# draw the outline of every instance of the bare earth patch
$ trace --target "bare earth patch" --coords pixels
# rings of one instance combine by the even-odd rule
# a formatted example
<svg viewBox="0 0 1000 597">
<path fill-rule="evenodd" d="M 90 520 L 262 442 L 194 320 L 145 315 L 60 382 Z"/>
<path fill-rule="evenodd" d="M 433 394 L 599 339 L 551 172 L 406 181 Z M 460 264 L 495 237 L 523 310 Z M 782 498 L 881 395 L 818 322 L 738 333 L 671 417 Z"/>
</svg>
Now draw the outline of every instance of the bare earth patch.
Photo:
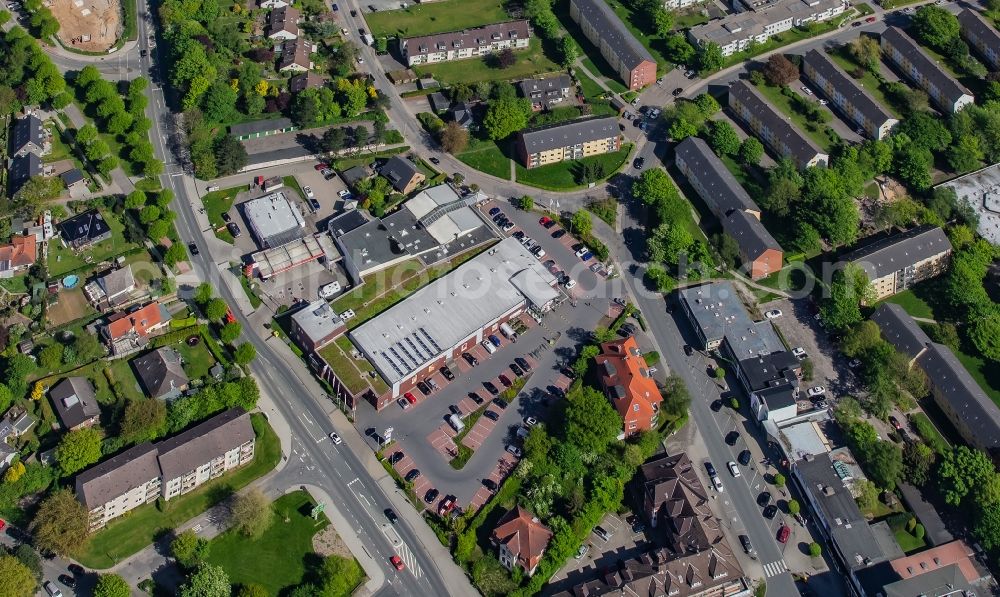
<svg viewBox="0 0 1000 597">
<path fill-rule="evenodd" d="M 332 524 L 313 536 L 312 540 L 313 550 L 319 555 L 323 557 L 334 555 L 353 560 L 353 556 L 349 549 L 337 533 Z"/>
<path fill-rule="evenodd" d="M 51 0 L 51 11 L 60 24 L 60 29 L 57 35 L 61 42 L 68 47 L 85 51 L 100 52 L 108 50 L 116 43 L 122 28 L 120 0 Z"/>
</svg>

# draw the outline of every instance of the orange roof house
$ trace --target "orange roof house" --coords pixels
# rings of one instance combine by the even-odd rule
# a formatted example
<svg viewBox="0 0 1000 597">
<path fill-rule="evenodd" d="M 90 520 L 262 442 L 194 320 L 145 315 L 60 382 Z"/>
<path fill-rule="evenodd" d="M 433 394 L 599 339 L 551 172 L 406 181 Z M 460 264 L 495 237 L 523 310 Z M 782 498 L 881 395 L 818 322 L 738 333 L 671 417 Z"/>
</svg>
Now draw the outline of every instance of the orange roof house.
<svg viewBox="0 0 1000 597">
<path fill-rule="evenodd" d="M 0 246 L 0 277 L 10 277 L 19 271 L 26 269 L 35 263 L 37 256 L 37 246 L 35 234 L 25 236 L 13 236 L 10 243 Z"/>
<path fill-rule="evenodd" d="M 103 334 L 114 355 L 127 354 L 145 346 L 151 333 L 163 327 L 169 323 L 169 315 L 165 313 L 163 308 L 158 302 L 154 302 L 130 313 L 118 313 L 111 317 L 108 324 L 103 328 Z"/>
<path fill-rule="evenodd" d="M 601 354 L 595 357 L 602 384 L 608 397 L 623 420 L 623 436 L 627 437 L 655 427 L 662 397 L 659 389 L 651 374 L 634 337 L 629 337 L 623 340 L 608 342 L 601 345 Z"/>
<path fill-rule="evenodd" d="M 491 542 L 498 547 L 500 561 L 507 569 L 511 569 L 516 565 L 521 567 L 530 577 L 536 569 L 553 534 L 551 530 L 525 509 L 518 506 L 505 514 L 498 522 L 491 537 Z"/>
<path fill-rule="evenodd" d="M 969 583 L 975 583 L 983 576 L 976 568 L 972 559 L 976 554 L 967 544 L 960 540 L 956 540 L 921 552 L 916 554 L 892 560 L 890 564 L 894 571 L 903 579 L 911 578 L 932 570 L 955 564 Z"/>
</svg>

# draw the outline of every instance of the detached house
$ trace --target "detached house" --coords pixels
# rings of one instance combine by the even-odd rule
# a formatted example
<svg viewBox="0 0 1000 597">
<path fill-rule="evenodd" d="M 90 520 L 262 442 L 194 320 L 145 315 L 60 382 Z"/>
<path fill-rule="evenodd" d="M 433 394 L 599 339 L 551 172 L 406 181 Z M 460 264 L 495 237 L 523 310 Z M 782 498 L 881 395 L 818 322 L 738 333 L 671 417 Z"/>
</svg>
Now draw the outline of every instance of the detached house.
<svg viewBox="0 0 1000 597">
<path fill-rule="evenodd" d="M 601 352 L 595 359 L 597 363 L 602 385 L 608 397 L 623 420 L 623 437 L 628 437 L 643 431 L 655 428 L 662 396 L 634 337 L 630 337 L 620 340 L 601 344 Z"/>
<path fill-rule="evenodd" d="M 422 183 L 426 180 L 425 174 L 421 173 L 414 163 L 407 159 L 397 156 L 393 156 L 380 169 L 379 174 L 390 182 L 394 190 L 403 194 L 408 194 L 413 191 Z"/>
<path fill-rule="evenodd" d="M 12 157 L 8 171 L 8 193 L 12 198 L 31 178 L 43 175 L 43 170 L 41 158 L 35 153 L 30 152 L 23 155 Z"/>
<path fill-rule="evenodd" d="M 25 271 L 33 265 L 37 258 L 37 247 L 36 236 L 30 235 L 28 236 L 12 236 L 10 244 L 0 245 L 0 278 L 10 278 Z"/>
<path fill-rule="evenodd" d="M 274 40 L 292 40 L 297 38 L 299 33 L 299 28 L 297 24 L 301 17 L 301 13 L 296 9 L 290 6 L 284 6 L 273 9 L 270 13 L 267 32 L 267 37 Z"/>
<path fill-rule="evenodd" d="M 180 356 L 175 349 L 163 347 L 131 360 L 131 363 L 144 390 L 150 397 L 167 400 L 178 398 L 183 390 L 187 389 L 189 380 L 183 369 Z"/>
<path fill-rule="evenodd" d="M 133 311 L 126 313 L 118 313 L 111 317 L 106 325 L 101 328 L 101 336 L 114 356 L 121 356 L 133 353 L 145 347 L 153 333 L 169 325 L 170 317 L 165 307 L 157 302 L 153 302 Z"/>
<path fill-rule="evenodd" d="M 63 221 L 58 224 L 63 244 L 73 249 L 82 249 L 111 238 L 112 234 L 111 229 L 98 209 L 91 209 Z"/>
<path fill-rule="evenodd" d="M 84 292 L 90 302 L 97 308 L 102 310 L 115 307 L 127 302 L 136 288 L 136 284 L 130 264 L 122 268 L 107 272 L 84 287 Z"/>
<path fill-rule="evenodd" d="M 518 506 L 504 514 L 498 522 L 491 536 L 491 543 L 498 548 L 498 557 L 502 565 L 509 570 L 518 565 L 529 576 L 533 575 L 553 534 L 551 530 L 525 509 Z"/>
<path fill-rule="evenodd" d="M 573 90 L 573 83 L 568 75 L 563 74 L 555 77 L 528 79 L 518 82 L 517 86 L 521 95 L 531 101 L 533 110 L 538 111 L 554 107 L 571 97 Z"/>
<path fill-rule="evenodd" d="M 282 44 L 282 52 L 278 67 L 279 72 L 298 72 L 302 73 L 310 70 L 315 66 L 310 57 L 311 53 L 316 52 L 316 46 L 303 39 L 296 39 L 287 41 Z"/>
<path fill-rule="evenodd" d="M 100 410 L 92 383 L 85 377 L 70 377 L 62 380 L 50 389 L 49 394 L 58 417 L 64 428 L 69 431 L 90 427 L 97 423 L 100 415 Z"/>
</svg>

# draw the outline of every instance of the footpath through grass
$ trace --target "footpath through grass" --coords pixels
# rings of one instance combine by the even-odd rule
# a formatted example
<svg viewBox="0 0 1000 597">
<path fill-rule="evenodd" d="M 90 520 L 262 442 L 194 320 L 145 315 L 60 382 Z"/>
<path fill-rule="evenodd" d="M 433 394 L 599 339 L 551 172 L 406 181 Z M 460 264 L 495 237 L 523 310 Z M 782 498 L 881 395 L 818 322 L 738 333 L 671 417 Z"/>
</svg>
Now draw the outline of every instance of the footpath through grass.
<svg viewBox="0 0 1000 597">
<path fill-rule="evenodd" d="M 251 540 L 231 529 L 212 540 L 208 562 L 221 566 L 225 570 L 233 584 L 257 583 L 267 589 L 270 595 L 281 595 L 284 590 L 307 582 L 307 575 L 313 572 L 312 567 L 320 561 L 314 554 L 312 537 L 331 524 L 325 515 L 320 514 L 317 521 L 310 517 L 311 509 L 316 505 L 307 492 L 297 491 L 281 497 L 273 503 L 274 520 L 271 526 L 259 539 Z M 331 555 L 340 562 L 340 583 L 346 596 L 364 580 L 365 575 L 356 560 Z"/>
<path fill-rule="evenodd" d="M 251 415 L 256 436 L 255 457 L 247 466 L 204 484 L 197 490 L 166 502 L 162 512 L 155 504 L 144 505 L 112 522 L 104 529 L 92 535 L 86 547 L 75 556 L 79 562 L 88 568 L 105 569 L 110 567 L 150 545 L 160 534 L 171 530 L 226 499 L 232 494 L 273 469 L 279 462 L 281 455 L 279 439 L 262 414 L 255 413 Z"/>
</svg>

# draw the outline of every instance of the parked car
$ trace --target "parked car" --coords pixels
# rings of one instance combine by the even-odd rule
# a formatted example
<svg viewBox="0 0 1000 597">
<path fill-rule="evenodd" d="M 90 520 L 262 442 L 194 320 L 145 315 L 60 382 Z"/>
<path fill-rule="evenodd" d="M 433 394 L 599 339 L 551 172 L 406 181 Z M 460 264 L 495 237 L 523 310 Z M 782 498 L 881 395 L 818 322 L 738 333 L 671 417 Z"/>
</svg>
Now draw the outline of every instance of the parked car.
<svg viewBox="0 0 1000 597">
<path fill-rule="evenodd" d="M 550 217 L 546 216 L 542 216 L 539 221 L 540 226 L 546 227 L 551 223 L 553 223 L 553 221 Z"/>
<path fill-rule="evenodd" d="M 726 464 L 729 471 L 734 478 L 737 478 L 741 476 L 741 473 L 737 465 L 734 461 L 730 461 Z"/>
<path fill-rule="evenodd" d="M 724 488 L 720 478 L 717 475 L 711 478 L 711 479 L 715 488 L 717 492 L 721 493 L 724 492 Z"/>
<path fill-rule="evenodd" d="M 498 421 L 499 417 L 498 413 L 494 411 L 490 410 L 486 410 L 483 415 L 484 416 L 488 419 L 489 419 L 495 422 Z"/>
<path fill-rule="evenodd" d="M 390 464 L 395 464 L 399 462 L 404 457 L 404 453 L 401 451 L 396 451 L 389 457 Z"/>
<path fill-rule="evenodd" d="M 501 409 L 505 409 L 508 407 L 508 403 L 504 400 L 498 397 L 492 400 L 493 404 L 497 406 L 497 407 Z"/>
<path fill-rule="evenodd" d="M 778 508 L 773 504 L 771 504 L 764 508 L 762 515 L 767 519 L 772 519 L 776 516 Z"/>
<path fill-rule="evenodd" d="M 500 374 L 498 378 L 500 382 L 505 388 L 509 388 L 513 385 L 511 381 L 505 374 Z"/>
<path fill-rule="evenodd" d="M 526 427 L 531 427 L 535 426 L 538 422 L 535 418 L 531 416 L 526 416 L 523 421 Z"/>
<path fill-rule="evenodd" d="M 505 448 L 506 451 L 511 454 L 517 458 L 520 458 L 522 454 L 521 449 L 516 446 L 508 444 Z"/>
<path fill-rule="evenodd" d="M 902 426 L 897 418 L 893 416 L 890 416 L 889 419 L 890 424 L 894 427 L 897 431 L 902 430 Z"/>
<path fill-rule="evenodd" d="M 527 360 L 522 357 L 515 358 L 515 362 L 520 368 L 526 372 L 531 371 L 531 367 Z"/>
<path fill-rule="evenodd" d="M 515 363 L 511 363 L 509 367 L 510 369 L 516 377 L 521 377 L 524 373 L 522 369 Z"/>
<path fill-rule="evenodd" d="M 200 252 L 197 246 L 194 242 L 192 242 L 188 244 L 188 248 L 191 255 L 198 255 L 201 253 Z"/>
<path fill-rule="evenodd" d="M 462 357 L 473 367 L 478 366 L 479 362 L 477 358 L 469 353 L 467 352 L 462 353 Z"/>
<path fill-rule="evenodd" d="M 431 392 L 430 386 L 424 381 L 421 381 L 417 383 L 418 390 L 425 396 L 429 396 Z"/>
<path fill-rule="evenodd" d="M 384 511 L 385 516 L 390 523 L 395 524 L 398 520 L 396 513 L 390 508 L 386 508 Z"/>
<path fill-rule="evenodd" d="M 45 581 L 43 587 L 49 597 L 64 597 L 60 589 L 51 581 Z"/>
<path fill-rule="evenodd" d="M 685 344 L 683 347 L 686 356 L 691 356 L 693 353 L 693 348 L 689 345 Z"/>
<path fill-rule="evenodd" d="M 574 555 L 575 559 L 579 560 L 586 556 L 589 551 L 590 547 L 588 544 L 582 544 L 578 550 L 575 556 Z"/>
<path fill-rule="evenodd" d="M 644 167 L 645 161 L 645 159 L 641 157 L 637 157 L 633 162 L 633 168 L 640 170 Z"/>
<path fill-rule="evenodd" d="M 767 491 L 762 491 L 758 496 L 757 500 L 757 504 L 762 508 L 767 506 L 772 502 L 772 497 L 771 493 Z"/>
<path fill-rule="evenodd" d="M 595 535 L 601 539 L 606 542 L 610 540 L 611 534 L 601 526 L 597 525 L 599 526 L 595 526 L 593 531 Z"/>
<path fill-rule="evenodd" d="M 416 404 L 417 400 L 415 396 L 412 392 L 406 392 L 404 395 L 404 399 L 411 404 Z"/>
<path fill-rule="evenodd" d="M 776 319 L 782 317 L 782 311 L 777 309 L 770 310 L 765 313 L 765 317 L 769 319 Z"/>
<path fill-rule="evenodd" d="M 59 582 L 71 589 L 75 589 L 77 585 L 77 580 L 72 576 L 66 574 L 58 575 Z"/>
<path fill-rule="evenodd" d="M 410 403 L 406 401 L 406 399 L 402 397 L 397 400 L 397 402 L 401 407 L 404 410 L 408 409 L 410 405 Z"/>
<path fill-rule="evenodd" d="M 321 204 L 319 203 L 318 199 L 312 197 L 309 201 L 312 208 L 315 212 L 321 208 Z"/>
<path fill-rule="evenodd" d="M 449 411 L 453 414 L 457 416 L 461 417 L 462 415 L 461 409 L 456 405 L 453 404 L 449 406 Z"/>
<path fill-rule="evenodd" d="M 500 391 L 491 381 L 487 381 L 482 383 L 484 387 L 491 395 L 495 396 L 499 395 Z"/>
<path fill-rule="evenodd" d="M 787 543 L 791 533 L 791 529 L 786 525 L 782 525 L 779 529 L 777 533 L 777 539 L 781 544 Z"/>
<path fill-rule="evenodd" d="M 419 469 L 413 468 L 406 474 L 405 479 L 406 482 L 412 482 L 421 476 Z"/>
<path fill-rule="evenodd" d="M 496 492 L 498 488 L 496 483 L 491 479 L 485 477 L 482 481 L 483 486 L 487 488 L 490 492 Z"/>
<path fill-rule="evenodd" d="M 226 226 L 229 233 L 233 238 L 239 238 L 241 235 L 241 230 L 237 224 L 233 222 L 229 222 Z"/>
<path fill-rule="evenodd" d="M 740 543 L 745 553 L 750 556 L 755 560 L 756 558 L 752 544 L 749 537 L 746 535 L 740 534 L 739 539 Z"/>
<path fill-rule="evenodd" d="M 566 235 L 566 231 L 563 229 L 559 229 L 552 233 L 551 237 L 554 239 L 559 239 Z"/>
<path fill-rule="evenodd" d="M 455 377 L 454 373 L 446 366 L 439 367 L 439 372 L 449 381 L 454 381 Z"/>
<path fill-rule="evenodd" d="M 589 251 L 587 251 L 587 252 L 580 256 L 581 261 L 587 262 L 585 261 L 587 261 L 593 257 L 593 254 Z"/>
<path fill-rule="evenodd" d="M 488 215 L 492 217 L 500 213 L 501 209 L 498 207 L 493 207 L 488 211 Z"/>
<path fill-rule="evenodd" d="M 800 360 L 805 359 L 807 355 L 805 350 L 801 347 L 797 347 L 792 350 L 793 355 Z"/>
<path fill-rule="evenodd" d="M 744 450 L 739 454 L 738 459 L 739 463 L 745 466 L 748 466 L 752 458 L 751 452 L 748 450 Z"/>
<path fill-rule="evenodd" d="M 815 386 L 807 389 L 807 397 L 818 397 L 824 395 L 826 390 L 824 386 Z"/>
<path fill-rule="evenodd" d="M 734 430 L 727 434 L 725 440 L 728 445 L 733 446 L 739 441 L 740 437 L 739 432 Z"/>
<path fill-rule="evenodd" d="M 871 16 L 865 19 L 866 24 L 867 23 L 872 23 L 876 22 L 877 18 L 875 16 Z"/>
<path fill-rule="evenodd" d="M 432 379 L 427 379 L 426 382 L 427 384 L 430 388 L 432 392 L 434 391 L 438 391 L 440 388 L 436 382 Z"/>
<path fill-rule="evenodd" d="M 429 158 L 432 164 L 438 165 L 440 164 L 440 160 L 437 158 L 435 157 L 431 157 Z"/>
<path fill-rule="evenodd" d="M 497 335 L 493 334 L 488 337 L 489 341 L 495 346 L 499 349 L 502 345 L 501 341 Z"/>
<path fill-rule="evenodd" d="M 303 186 L 302 189 L 303 192 L 307 198 L 313 198 L 315 195 L 310 186 Z"/>
</svg>

